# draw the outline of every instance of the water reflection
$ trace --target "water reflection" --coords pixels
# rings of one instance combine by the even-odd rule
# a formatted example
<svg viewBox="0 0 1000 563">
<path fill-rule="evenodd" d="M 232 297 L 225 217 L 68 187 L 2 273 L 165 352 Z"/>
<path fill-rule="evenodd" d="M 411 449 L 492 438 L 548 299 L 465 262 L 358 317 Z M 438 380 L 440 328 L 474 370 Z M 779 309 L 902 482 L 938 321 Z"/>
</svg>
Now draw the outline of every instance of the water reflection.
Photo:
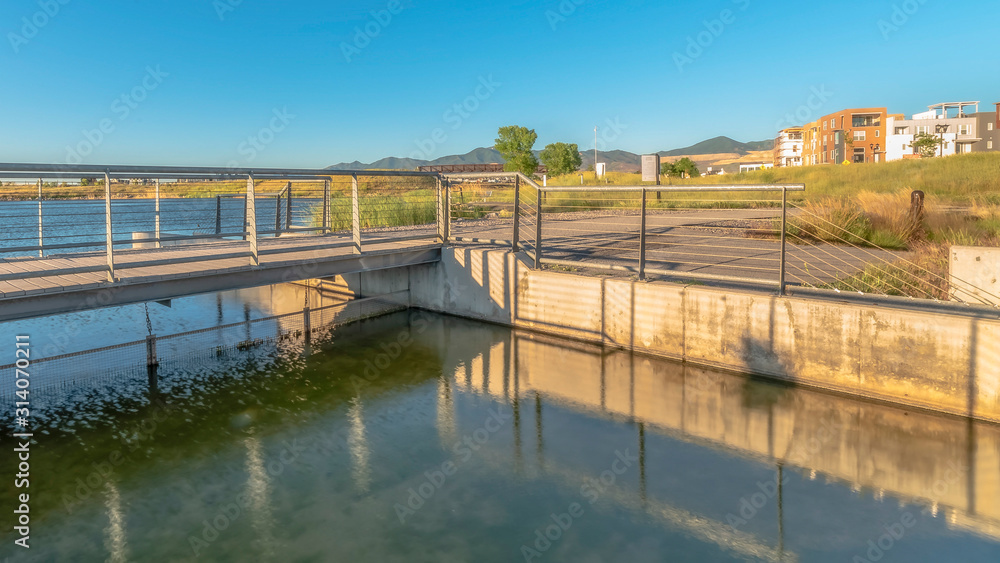
<svg viewBox="0 0 1000 563">
<path fill-rule="evenodd" d="M 1000 428 L 994 425 L 895 408 L 486 325 L 413 312 L 337 328 L 329 340 L 318 339 L 304 358 L 301 346 L 289 346 L 285 358 L 262 372 L 199 380 L 182 395 L 167 384 L 160 398 L 183 409 L 166 421 L 145 456 L 123 466 L 118 485 L 128 499 L 129 542 L 126 547 L 120 500 L 100 507 L 122 526 L 108 526 L 102 558 L 118 553 L 139 561 L 188 559 L 187 545 L 157 542 L 153 530 L 163 526 L 180 535 L 200 532 L 204 520 L 242 492 L 248 497 L 246 515 L 205 548 L 208 560 L 257 560 L 281 556 L 289 560 L 516 560 L 523 545 L 574 502 L 587 510 L 545 555 L 545 560 L 658 561 L 666 560 L 843 561 L 861 553 L 904 513 L 915 514 L 918 524 L 886 559 L 996 561 L 1000 552 Z M 92 459 L 110 448 L 94 429 L 49 446 L 64 457 L 80 460 L 67 468 L 39 467 L 42 498 L 62 498 Z M 85 542 L 86 511 L 60 521 L 57 508 L 38 507 L 40 538 L 64 535 L 76 544 Z M 361 390 L 351 380 L 406 330 L 414 342 Z M 490 411 L 500 408 L 511 417 L 465 458 L 452 447 L 483 428 Z M 177 489 L 163 485 L 163 476 L 207 484 L 208 495 L 178 498 Z M 249 408 L 254 409 L 253 426 L 217 431 Z M 277 465 L 282 450 L 293 441 L 299 445 L 293 460 Z M 411 504 L 413 512 L 401 523 L 397 507 Z M 164 514 L 150 508 L 160 504 L 175 507 Z"/>
<path fill-rule="evenodd" d="M 129 560 L 128 554 L 124 515 L 122 510 L 120 494 L 117 486 L 113 480 L 109 480 L 105 486 L 106 505 L 108 520 L 108 525 L 105 529 L 105 540 L 104 544 L 109 554 L 108 561 L 112 563 L 124 563 Z"/>
</svg>

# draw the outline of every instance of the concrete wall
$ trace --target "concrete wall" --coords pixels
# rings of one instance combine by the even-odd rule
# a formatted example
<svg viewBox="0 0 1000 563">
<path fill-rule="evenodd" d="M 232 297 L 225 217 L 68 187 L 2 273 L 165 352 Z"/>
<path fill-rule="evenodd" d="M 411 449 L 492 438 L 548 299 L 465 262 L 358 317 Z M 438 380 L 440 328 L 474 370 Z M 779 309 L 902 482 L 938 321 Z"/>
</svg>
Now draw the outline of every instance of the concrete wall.
<svg viewBox="0 0 1000 563">
<path fill-rule="evenodd" d="M 1000 276 L 1000 248 L 980 247 L 952 246 L 950 260 L 950 273 L 952 286 L 958 286 L 969 289 L 972 294 L 995 305 L 1000 305 L 1000 285 L 997 280 Z M 968 295 L 959 292 L 958 296 L 966 301 L 970 300 Z"/>
<path fill-rule="evenodd" d="M 645 282 L 531 270 L 526 257 L 501 251 L 464 248 L 445 248 L 440 263 L 410 267 L 407 276 L 411 306 L 678 359 L 695 364 L 770 376 L 791 382 L 896 403 L 1000 422 L 1000 319 L 935 312 L 797 297 L 783 297 L 661 282 Z M 400 289 L 400 272 L 373 272 L 360 276 L 362 286 L 377 287 L 376 277 L 391 276 L 395 281 L 391 288 Z"/>
</svg>

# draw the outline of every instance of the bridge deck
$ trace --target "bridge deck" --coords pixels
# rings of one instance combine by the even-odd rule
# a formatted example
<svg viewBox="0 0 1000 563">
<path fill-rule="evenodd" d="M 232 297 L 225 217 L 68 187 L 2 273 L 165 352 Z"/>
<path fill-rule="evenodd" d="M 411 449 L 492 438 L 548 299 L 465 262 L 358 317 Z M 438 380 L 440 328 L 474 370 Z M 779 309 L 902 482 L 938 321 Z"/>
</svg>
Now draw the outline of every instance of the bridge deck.
<svg viewBox="0 0 1000 563">
<path fill-rule="evenodd" d="M 115 283 L 108 280 L 106 255 L 102 252 L 0 261 L 0 321 L 78 309 L 87 293 L 113 290 L 113 295 L 99 303 L 104 306 L 138 301 L 167 299 L 185 294 L 294 280 L 425 262 L 432 258 L 426 253 L 440 248 L 433 233 L 419 233 L 407 238 L 365 237 L 362 254 L 355 254 L 352 238 L 343 236 L 292 236 L 259 240 L 259 266 L 255 268 L 250 265 L 249 243 L 242 241 L 224 241 L 183 246 L 115 251 Z"/>
</svg>

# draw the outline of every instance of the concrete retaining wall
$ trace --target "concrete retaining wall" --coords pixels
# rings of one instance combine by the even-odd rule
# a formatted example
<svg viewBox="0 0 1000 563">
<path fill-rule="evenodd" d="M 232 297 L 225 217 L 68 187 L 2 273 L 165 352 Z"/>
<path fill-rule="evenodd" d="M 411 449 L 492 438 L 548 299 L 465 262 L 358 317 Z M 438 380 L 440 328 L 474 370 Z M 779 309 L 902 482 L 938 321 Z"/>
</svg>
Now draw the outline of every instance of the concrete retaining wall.
<svg viewBox="0 0 1000 563">
<path fill-rule="evenodd" d="M 982 247 L 952 246 L 950 256 L 950 274 L 953 287 L 957 285 L 970 290 L 973 295 L 995 305 L 1000 305 L 1000 256 L 1000 248 Z M 969 296 L 960 292 L 957 296 L 969 302 Z"/>
<path fill-rule="evenodd" d="M 786 381 L 906 405 L 1000 422 L 1000 319 L 906 309 L 886 305 L 876 306 L 801 297 L 781 297 L 664 282 L 649 283 L 530 269 L 526 256 L 479 249 L 445 248 L 441 263 L 411 267 L 406 271 L 374 272 L 358 276 L 361 286 L 399 289 L 406 278 L 412 306 L 678 359 L 695 364 L 775 377 Z"/>
</svg>

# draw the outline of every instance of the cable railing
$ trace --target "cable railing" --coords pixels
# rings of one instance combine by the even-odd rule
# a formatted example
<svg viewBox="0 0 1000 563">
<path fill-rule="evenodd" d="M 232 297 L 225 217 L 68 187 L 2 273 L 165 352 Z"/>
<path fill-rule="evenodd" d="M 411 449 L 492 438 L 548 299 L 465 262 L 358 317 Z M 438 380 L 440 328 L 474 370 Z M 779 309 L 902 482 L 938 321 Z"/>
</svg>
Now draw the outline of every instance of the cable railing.
<svg viewBox="0 0 1000 563">
<path fill-rule="evenodd" d="M 534 266 L 619 272 L 641 279 L 661 278 L 686 283 L 732 283 L 774 289 L 778 294 L 815 292 L 869 295 L 995 306 L 1000 298 L 969 282 L 919 263 L 904 251 L 880 248 L 789 199 L 806 190 L 802 184 L 736 185 L 544 186 L 517 172 L 458 174 L 400 171 L 366 171 L 0 164 L 0 281 L 104 271 L 114 284 L 119 270 L 131 271 L 169 260 L 134 253 L 182 246 L 191 251 L 184 261 L 240 261 L 252 270 L 264 258 L 290 249 L 339 248 L 352 254 L 405 248 L 404 244 L 486 244 L 526 252 Z M 30 260 L 71 258 L 88 255 L 90 263 L 76 267 L 61 265 L 30 272 Z"/>
</svg>

